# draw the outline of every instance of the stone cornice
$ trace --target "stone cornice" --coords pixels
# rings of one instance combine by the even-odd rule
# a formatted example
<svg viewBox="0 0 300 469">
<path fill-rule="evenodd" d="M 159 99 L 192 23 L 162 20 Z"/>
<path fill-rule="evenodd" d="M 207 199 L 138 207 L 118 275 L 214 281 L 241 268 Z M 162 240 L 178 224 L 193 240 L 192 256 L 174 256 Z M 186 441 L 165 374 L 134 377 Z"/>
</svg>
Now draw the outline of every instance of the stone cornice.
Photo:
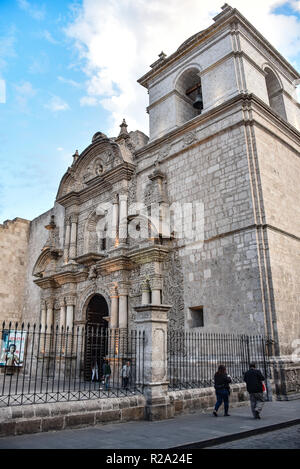
<svg viewBox="0 0 300 469">
<path fill-rule="evenodd" d="M 63 285 L 72 283 L 76 284 L 86 280 L 88 274 L 85 270 L 80 272 L 63 272 L 52 275 L 48 277 L 44 277 L 33 281 L 34 283 L 43 289 L 55 288 L 59 288 Z"/>
<path fill-rule="evenodd" d="M 77 192 L 73 191 L 69 193 L 58 199 L 57 198 L 57 203 L 65 207 L 69 207 L 73 205 L 79 205 L 100 194 L 112 190 L 112 186 L 118 182 L 124 180 L 128 181 L 130 180 L 135 169 L 135 164 L 124 162 L 119 165 L 103 174 L 101 178 L 97 177 L 90 181 L 89 181 L 89 186 Z"/>
<path fill-rule="evenodd" d="M 134 267 L 130 259 L 125 255 L 121 255 L 119 256 L 107 259 L 97 262 L 96 266 L 97 272 L 98 273 L 102 275 L 106 275 L 110 273 L 118 271 L 130 270 Z"/>
<path fill-rule="evenodd" d="M 80 264 L 87 265 L 85 266 L 90 266 L 101 260 L 105 257 L 107 257 L 103 254 L 93 253 L 90 252 L 88 253 L 75 258 L 75 261 Z"/>
<path fill-rule="evenodd" d="M 146 109 L 148 113 L 153 107 L 154 107 L 167 99 L 172 96 L 175 95 L 179 97 L 185 101 L 189 104 L 193 103 L 192 102 L 191 99 L 186 96 L 175 89 L 173 89 L 166 94 L 150 104 Z"/>
<path fill-rule="evenodd" d="M 254 94 L 240 93 L 227 101 L 205 112 L 185 123 L 181 126 L 173 130 L 151 142 L 136 152 L 134 157 L 137 159 L 147 155 L 152 152 L 158 151 L 162 147 L 174 141 L 187 133 L 195 130 L 202 124 L 206 123 L 224 113 L 224 112 L 234 108 L 237 104 L 241 104 L 241 110 L 245 105 L 250 109 L 252 104 L 257 106 L 268 118 L 272 117 L 273 123 L 275 123 L 280 131 L 285 131 L 288 136 L 293 139 L 299 144 L 300 132 L 292 125 L 280 118 L 270 107 Z M 255 115 L 250 119 L 241 119 L 240 121 L 223 128 L 218 132 L 214 132 L 211 136 L 207 136 L 203 139 L 199 138 L 196 142 L 189 144 L 182 150 L 172 153 L 172 157 L 200 144 L 204 141 L 214 137 L 219 133 L 222 133 L 230 128 L 247 123 L 255 123 Z M 153 165 L 143 169 L 143 171 L 153 166 Z M 171 157 L 169 155 L 165 160 Z"/>
<path fill-rule="evenodd" d="M 129 253 L 128 256 L 133 263 L 137 264 L 142 264 L 154 262 L 162 262 L 168 254 L 169 253 L 169 249 L 165 247 L 155 245 L 157 246 L 144 247 L 146 248 L 139 249 Z"/>
</svg>

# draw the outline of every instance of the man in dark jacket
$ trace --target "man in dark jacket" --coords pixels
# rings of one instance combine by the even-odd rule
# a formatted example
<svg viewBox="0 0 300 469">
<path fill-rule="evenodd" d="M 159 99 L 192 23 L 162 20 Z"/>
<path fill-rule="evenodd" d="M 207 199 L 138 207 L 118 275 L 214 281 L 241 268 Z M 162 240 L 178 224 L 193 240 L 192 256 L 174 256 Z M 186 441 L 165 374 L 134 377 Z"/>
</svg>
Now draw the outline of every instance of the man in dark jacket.
<svg viewBox="0 0 300 469">
<path fill-rule="evenodd" d="M 247 386 L 247 390 L 250 396 L 250 400 L 251 408 L 253 415 L 255 419 L 261 419 L 260 415 L 262 408 L 264 404 L 263 387 L 263 382 L 265 379 L 260 370 L 256 369 L 255 363 L 250 363 L 250 367 L 248 371 L 244 375 L 244 380 Z"/>
</svg>

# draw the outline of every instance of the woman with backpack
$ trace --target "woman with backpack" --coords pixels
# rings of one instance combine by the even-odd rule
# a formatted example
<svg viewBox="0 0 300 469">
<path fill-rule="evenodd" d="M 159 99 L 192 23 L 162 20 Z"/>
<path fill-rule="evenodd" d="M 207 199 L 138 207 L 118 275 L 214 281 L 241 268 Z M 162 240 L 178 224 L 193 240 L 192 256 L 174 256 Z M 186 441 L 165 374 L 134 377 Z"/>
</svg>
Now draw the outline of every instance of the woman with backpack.
<svg viewBox="0 0 300 469">
<path fill-rule="evenodd" d="M 217 412 L 222 403 L 224 402 L 224 416 L 230 416 L 228 412 L 229 408 L 229 402 L 230 388 L 229 384 L 232 382 L 231 377 L 227 374 L 225 365 L 219 365 L 218 370 L 214 377 L 214 388 L 215 386 L 217 400 L 213 414 L 216 418 L 218 416 Z"/>
</svg>

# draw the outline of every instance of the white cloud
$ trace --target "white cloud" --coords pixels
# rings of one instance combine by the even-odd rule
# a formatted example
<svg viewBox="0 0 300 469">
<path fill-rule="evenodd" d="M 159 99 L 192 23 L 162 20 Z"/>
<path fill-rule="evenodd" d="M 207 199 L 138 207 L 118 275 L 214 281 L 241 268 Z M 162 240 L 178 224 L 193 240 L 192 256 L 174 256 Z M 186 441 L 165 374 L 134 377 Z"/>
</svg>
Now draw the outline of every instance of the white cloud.
<svg viewBox="0 0 300 469">
<path fill-rule="evenodd" d="M 294 0 L 294 1 L 292 0 L 291 3 L 292 8 L 296 11 L 299 11 L 300 13 L 300 0 Z"/>
<path fill-rule="evenodd" d="M 37 20 L 43 20 L 45 17 L 45 5 L 39 6 L 36 5 L 31 3 L 26 0 L 17 0 L 18 5 L 22 10 L 27 12 L 31 17 Z"/>
<path fill-rule="evenodd" d="M 61 98 L 57 96 L 53 96 L 50 101 L 49 103 L 45 104 L 45 108 L 46 108 L 54 112 L 60 111 L 64 111 L 69 109 L 69 106 L 67 102 L 66 102 Z"/>
<path fill-rule="evenodd" d="M 27 105 L 29 100 L 36 95 L 36 90 L 33 88 L 31 83 L 27 81 L 25 81 L 18 85 L 15 85 L 16 93 L 16 100 L 20 109 L 24 111 L 27 109 Z"/>
<path fill-rule="evenodd" d="M 33 58 L 32 62 L 29 67 L 28 69 L 29 73 L 34 74 L 43 74 L 48 72 L 50 65 L 50 63 L 48 55 L 43 51 L 38 55 L 40 56 Z"/>
<path fill-rule="evenodd" d="M 15 51 L 16 36 L 16 32 L 14 27 L 10 27 L 10 28 L 6 35 L 0 37 L 0 70 L 6 68 L 7 64 L 7 59 L 9 58 L 16 57 L 17 55 Z"/>
<path fill-rule="evenodd" d="M 73 87 L 77 88 L 81 88 L 82 86 L 82 84 L 71 79 L 68 79 L 61 76 L 58 76 L 58 80 L 62 82 L 63 83 L 70 85 Z"/>
<path fill-rule="evenodd" d="M 81 98 L 80 99 L 80 105 L 83 106 L 96 106 L 100 104 L 98 99 L 96 97 L 92 96 L 85 96 Z"/>
<path fill-rule="evenodd" d="M 53 38 L 53 37 L 49 31 L 47 30 L 43 30 L 45 31 L 42 31 L 40 35 L 42 35 L 40 36 L 45 39 L 50 43 L 55 45 L 60 43 L 59 42 Z"/>
<path fill-rule="evenodd" d="M 86 74 L 86 96 L 81 98 L 80 105 L 96 105 L 100 103 L 111 115 L 110 129 L 102 129 L 114 136 L 119 130 L 119 125 L 125 116 L 130 129 L 138 128 L 148 132 L 147 115 L 145 111 L 147 104 L 147 92 L 135 81 L 149 70 L 149 64 L 155 61 L 162 49 L 168 55 L 175 51 L 183 41 L 195 33 L 207 27 L 213 23 L 212 17 L 220 12 L 224 1 L 214 0 L 197 1 L 193 0 L 171 0 L 164 2 L 157 0 L 128 0 L 120 3 L 115 0 L 83 0 L 82 8 L 77 9 L 73 22 L 69 24 L 66 30 L 67 35 L 73 39 L 82 64 L 82 69 Z M 244 16 L 285 56 L 299 60 L 300 38 L 300 20 L 295 16 L 275 15 L 272 11 L 278 6 L 285 4 L 286 0 L 236 0 L 233 6 L 239 9 Z"/>
</svg>

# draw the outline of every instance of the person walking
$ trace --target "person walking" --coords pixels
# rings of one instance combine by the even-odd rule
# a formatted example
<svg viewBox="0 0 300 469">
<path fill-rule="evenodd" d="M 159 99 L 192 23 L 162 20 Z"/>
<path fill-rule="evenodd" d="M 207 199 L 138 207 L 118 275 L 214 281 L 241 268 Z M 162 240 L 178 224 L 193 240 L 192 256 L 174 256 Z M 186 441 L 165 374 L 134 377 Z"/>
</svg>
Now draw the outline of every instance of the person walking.
<svg viewBox="0 0 300 469">
<path fill-rule="evenodd" d="M 249 366 L 249 370 L 244 374 L 244 380 L 247 386 L 247 390 L 250 396 L 251 411 L 255 419 L 261 419 L 260 414 L 262 410 L 264 404 L 263 385 L 263 381 L 265 381 L 265 378 L 259 369 L 256 369 L 256 364 L 252 362 Z"/>
<path fill-rule="evenodd" d="M 214 377 L 214 385 L 216 393 L 217 403 L 216 401 L 214 412 L 213 410 L 213 414 L 216 418 L 218 415 L 218 409 L 224 401 L 224 416 L 231 416 L 228 412 L 229 408 L 229 402 L 230 388 L 229 384 L 232 382 L 231 377 L 227 374 L 225 365 L 219 365 L 218 370 Z"/>
<path fill-rule="evenodd" d="M 127 389 L 128 389 L 129 380 L 131 376 L 131 368 L 130 363 L 128 360 L 123 366 L 121 370 L 122 384 L 122 388 Z"/>
</svg>

